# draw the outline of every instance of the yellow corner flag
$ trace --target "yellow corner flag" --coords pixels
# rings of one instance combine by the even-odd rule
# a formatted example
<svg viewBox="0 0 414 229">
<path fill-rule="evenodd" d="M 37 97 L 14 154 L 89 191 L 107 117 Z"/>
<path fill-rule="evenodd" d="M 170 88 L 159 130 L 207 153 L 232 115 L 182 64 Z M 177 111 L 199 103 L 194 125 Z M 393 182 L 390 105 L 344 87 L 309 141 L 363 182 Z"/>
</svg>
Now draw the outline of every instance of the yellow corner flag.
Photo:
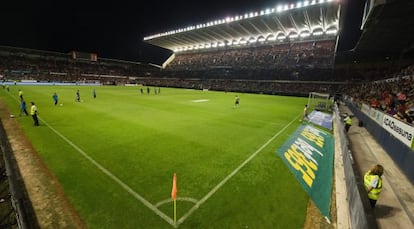
<svg viewBox="0 0 414 229">
<path fill-rule="evenodd" d="M 172 188 L 171 197 L 173 199 L 174 205 L 174 225 L 176 225 L 176 205 L 177 189 L 177 180 L 176 173 L 174 173 L 173 178 L 173 184 Z"/>
</svg>

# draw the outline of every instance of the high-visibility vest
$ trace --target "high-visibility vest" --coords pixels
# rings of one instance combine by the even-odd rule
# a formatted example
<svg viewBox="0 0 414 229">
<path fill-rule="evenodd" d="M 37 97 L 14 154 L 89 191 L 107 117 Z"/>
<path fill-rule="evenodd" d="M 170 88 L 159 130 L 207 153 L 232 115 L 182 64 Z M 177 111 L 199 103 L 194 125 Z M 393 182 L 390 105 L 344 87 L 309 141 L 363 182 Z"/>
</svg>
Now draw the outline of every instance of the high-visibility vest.
<svg viewBox="0 0 414 229">
<path fill-rule="evenodd" d="M 352 125 L 352 118 L 349 116 L 345 118 L 345 120 L 346 124 L 351 125 Z"/>
<path fill-rule="evenodd" d="M 33 105 L 31 106 L 31 110 L 30 114 L 33 115 L 36 113 L 37 109 L 35 105 Z"/>
<path fill-rule="evenodd" d="M 382 178 L 377 175 L 373 175 L 369 174 L 369 170 L 364 176 L 364 184 L 366 188 L 372 187 L 371 186 L 371 184 L 374 179 L 378 178 L 378 182 L 376 187 L 371 189 L 372 190 L 368 193 L 368 197 L 373 200 L 378 200 L 380 194 L 382 190 Z"/>
</svg>

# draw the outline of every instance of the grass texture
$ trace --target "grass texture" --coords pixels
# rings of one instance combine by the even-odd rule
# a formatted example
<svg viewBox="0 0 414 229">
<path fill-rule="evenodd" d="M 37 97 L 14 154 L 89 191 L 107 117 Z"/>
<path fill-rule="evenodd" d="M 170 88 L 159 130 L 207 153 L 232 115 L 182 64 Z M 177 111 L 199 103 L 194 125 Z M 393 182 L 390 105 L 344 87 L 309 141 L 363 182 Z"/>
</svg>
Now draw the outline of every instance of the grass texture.
<svg viewBox="0 0 414 229">
<path fill-rule="evenodd" d="M 1 90 L 0 95 L 19 122 L 30 140 L 48 167 L 57 177 L 69 199 L 89 228 L 302 228 L 306 215 L 307 195 L 275 152 L 298 126 L 307 98 L 163 88 L 159 94 L 155 94 L 152 87 L 150 94 L 140 94 L 140 87 L 100 86 L 26 86 L 12 85 L 9 92 Z M 30 102 L 34 101 L 39 109 L 40 127 L 34 127 L 31 117 L 19 116 L 18 88 L 22 90 L 30 113 Z M 172 176 L 177 173 L 177 223 L 173 222 L 173 203 L 171 199 Z M 54 106 L 52 96 L 55 91 L 59 97 L 58 106 Z M 81 102 L 75 102 L 76 89 L 80 90 Z M 234 101 L 236 95 L 240 96 L 240 106 L 234 107 Z M 97 93 L 97 99 L 93 98 L 93 88 Z"/>
</svg>

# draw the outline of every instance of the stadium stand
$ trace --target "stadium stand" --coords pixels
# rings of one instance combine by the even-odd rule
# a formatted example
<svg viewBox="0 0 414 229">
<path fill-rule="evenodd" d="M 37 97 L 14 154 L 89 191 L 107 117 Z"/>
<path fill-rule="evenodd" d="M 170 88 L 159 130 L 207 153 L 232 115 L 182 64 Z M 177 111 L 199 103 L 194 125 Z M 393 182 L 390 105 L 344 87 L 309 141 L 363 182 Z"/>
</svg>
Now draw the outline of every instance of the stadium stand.
<svg viewBox="0 0 414 229">
<path fill-rule="evenodd" d="M 0 46 L 0 74 L 4 81 L 11 80 L 19 81 L 24 80 L 33 80 L 37 82 L 62 82 L 83 83 L 88 82 L 106 84 L 124 84 L 136 76 L 144 76 L 158 68 L 156 65 L 147 64 L 118 60 L 99 58 L 95 61 L 88 59 L 74 59 L 70 53 L 61 53 Z"/>
<path fill-rule="evenodd" d="M 146 37 L 144 41 L 175 52 L 162 66 L 99 58 L 95 61 L 72 59 L 70 53 L 60 53 L 5 47 L 0 47 L 0 76 L 5 80 L 34 80 L 40 82 L 95 82 L 103 84 L 120 85 L 131 83 L 155 86 L 271 94 L 307 96 L 312 91 L 344 95 L 336 113 L 354 113 L 357 121 L 361 121 L 361 126 L 354 126 L 348 134 L 340 133 L 340 139 L 346 147 L 342 150 L 344 162 L 335 168 L 342 171 L 346 185 L 343 196 L 346 210 L 345 219 L 338 216 L 338 228 L 387 228 L 393 226 L 400 228 L 411 228 L 414 223 L 414 201 L 410 195 L 414 181 L 413 166 L 414 159 L 412 147 L 408 147 L 384 130 L 382 126 L 370 118 L 371 113 L 364 113 L 363 106 L 370 111 L 392 116 L 413 127 L 414 113 L 414 67 L 413 54 L 414 2 L 399 0 L 368 1 L 362 26 L 363 32 L 355 48 L 349 52 L 337 53 L 337 44 L 340 28 L 340 1 L 323 1 L 304 7 L 288 6 L 251 15 L 244 15 Z M 375 212 L 368 208 L 361 179 L 364 171 L 370 167 L 370 163 L 385 163 L 387 185 L 382 209 Z M 366 160 L 373 155 L 373 148 L 377 157 L 373 160 Z M 337 118 L 337 127 L 341 129 L 341 120 Z M 401 188 L 400 192 L 389 186 Z"/>
<path fill-rule="evenodd" d="M 334 79 L 334 58 L 339 26 L 339 2 L 335 1 L 319 2 L 306 2 L 306 5 L 289 5 L 281 6 L 259 12 L 224 19 L 146 37 L 143 41 L 175 52 L 164 64 L 161 71 L 153 73 L 153 77 L 158 79 L 140 79 L 143 84 L 158 84 L 162 86 L 185 87 L 200 89 L 262 93 L 267 94 L 297 95 L 306 96 L 313 91 L 318 91 L 333 94 L 341 83 Z"/>
</svg>

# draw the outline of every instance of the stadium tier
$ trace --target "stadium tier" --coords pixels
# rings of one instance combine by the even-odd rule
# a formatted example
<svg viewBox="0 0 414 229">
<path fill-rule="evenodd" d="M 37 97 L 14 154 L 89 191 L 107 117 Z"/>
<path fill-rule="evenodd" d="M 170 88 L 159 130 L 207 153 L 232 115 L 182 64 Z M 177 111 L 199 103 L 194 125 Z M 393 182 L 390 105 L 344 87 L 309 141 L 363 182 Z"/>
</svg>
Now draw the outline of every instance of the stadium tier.
<svg viewBox="0 0 414 229">
<path fill-rule="evenodd" d="M 340 1 L 305 1 L 294 4 L 279 5 L 274 8 L 263 10 L 259 12 L 253 12 L 226 18 L 150 36 L 144 38 L 145 42 L 173 51 L 173 55 L 162 65 L 165 69 L 159 77 L 218 79 L 216 78 L 237 79 L 278 80 L 332 80 L 337 37 L 339 37 Z"/>
<path fill-rule="evenodd" d="M 273 8 L 265 9 L 259 12 L 251 12 L 244 14 L 232 16 L 197 25 L 190 26 L 163 33 L 153 35 L 145 37 L 144 41 L 157 46 L 177 52 L 204 49 L 226 48 L 233 47 L 241 47 L 271 43 L 278 44 L 295 42 L 303 40 L 335 39 L 339 28 L 340 2 L 336 0 L 317 0 L 300 2 L 293 4 L 278 5 Z"/>
</svg>

